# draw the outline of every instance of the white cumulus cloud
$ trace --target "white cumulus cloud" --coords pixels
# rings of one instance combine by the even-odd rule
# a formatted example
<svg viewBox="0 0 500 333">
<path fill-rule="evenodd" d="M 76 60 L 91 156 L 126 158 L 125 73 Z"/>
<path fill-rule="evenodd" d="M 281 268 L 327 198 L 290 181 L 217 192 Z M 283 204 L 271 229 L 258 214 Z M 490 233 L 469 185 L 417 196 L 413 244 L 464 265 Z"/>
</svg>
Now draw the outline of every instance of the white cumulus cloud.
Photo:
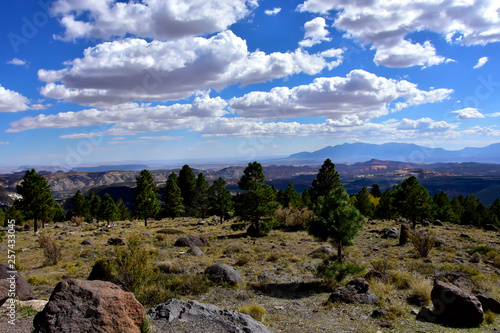
<svg viewBox="0 0 500 333">
<path fill-rule="evenodd" d="M 485 118 L 485 116 L 476 108 L 472 108 L 468 107 L 470 108 L 466 108 L 459 110 L 453 111 L 450 113 L 455 113 L 459 114 L 457 116 L 458 119 L 470 119 L 481 118 Z"/>
<path fill-rule="evenodd" d="M 299 42 L 299 45 L 303 47 L 310 47 L 316 44 L 318 44 L 324 41 L 331 41 L 331 38 L 327 37 L 329 35 L 329 31 L 325 27 L 327 26 L 324 17 L 317 17 L 312 20 L 305 23 L 304 26 L 305 31 L 305 35 L 303 40 Z"/>
<path fill-rule="evenodd" d="M 86 1 L 78 0 L 58 0 L 52 4 L 52 13 L 60 18 L 60 23 L 65 29 L 64 35 L 58 37 L 65 40 L 90 37 L 106 39 L 116 36 L 123 37 L 129 34 L 144 38 L 169 39 L 200 35 L 217 32 L 224 30 L 234 23 L 248 15 L 258 4 L 258 0 L 146 0 L 140 1 L 90 0 Z"/>
<path fill-rule="evenodd" d="M 437 55 L 435 48 L 429 41 L 422 43 L 413 42 L 407 36 L 417 31 L 430 31 L 440 34 L 449 42 L 464 45 L 483 45 L 500 41 L 500 18 L 498 14 L 500 10 L 500 3 L 495 0 L 469 1 L 459 0 L 441 0 L 429 1 L 425 0 L 405 1 L 365 0 L 307 0 L 297 8 L 301 12 L 328 13 L 335 11 L 334 27 L 345 32 L 345 37 L 352 38 L 363 44 L 371 45 L 376 51 L 375 63 L 390 67 L 430 66 L 450 61 L 442 56 Z"/>
<path fill-rule="evenodd" d="M 353 70 L 345 77 L 324 77 L 316 78 L 311 84 L 298 86 L 292 88 L 284 87 L 276 87 L 267 92 L 255 91 L 229 101 L 231 110 L 243 117 L 265 119 L 280 119 L 304 116 L 312 117 L 317 116 L 323 116 L 333 119 L 341 120 L 350 119 L 350 122 L 358 123 L 364 120 L 385 115 L 392 111 L 398 111 L 408 106 L 439 102 L 449 97 L 453 90 L 447 89 L 437 89 L 426 91 L 418 89 L 416 85 L 405 80 L 399 81 L 378 76 L 363 70 Z"/>
<path fill-rule="evenodd" d="M 245 85 L 250 83 L 263 82 L 300 73 L 313 75 L 319 73 L 326 67 L 330 69 L 340 64 L 341 51 L 336 54 L 329 52 L 321 54 L 310 54 L 300 48 L 292 52 L 282 53 L 278 52 L 267 54 L 261 51 L 249 52 L 245 41 L 230 31 L 224 31 L 209 38 L 197 37 L 171 41 L 156 41 L 148 42 L 142 39 L 131 38 L 99 44 L 84 51 L 84 57 L 67 62 L 67 68 L 59 70 L 38 70 L 39 79 L 48 83 L 41 90 L 42 96 L 98 106 L 102 104 L 117 104 L 134 101 L 156 101 L 181 99 L 192 95 L 199 89 L 221 89 L 229 85 L 240 83 Z M 324 59 L 337 56 L 336 60 Z"/>
<path fill-rule="evenodd" d="M 277 7 L 276 7 L 271 10 L 269 9 L 264 11 L 264 12 L 266 15 L 270 15 L 270 16 L 278 14 L 281 10 L 281 8 Z"/>
<path fill-rule="evenodd" d="M 472 68 L 475 69 L 476 69 L 480 68 L 485 65 L 488 61 L 489 60 L 488 57 L 481 57 L 478 61 L 476 65 Z"/>
<path fill-rule="evenodd" d="M 29 99 L 19 93 L 5 88 L 0 85 L 0 112 L 12 112 L 23 111 L 29 109 L 29 105 L 30 103 Z"/>
</svg>

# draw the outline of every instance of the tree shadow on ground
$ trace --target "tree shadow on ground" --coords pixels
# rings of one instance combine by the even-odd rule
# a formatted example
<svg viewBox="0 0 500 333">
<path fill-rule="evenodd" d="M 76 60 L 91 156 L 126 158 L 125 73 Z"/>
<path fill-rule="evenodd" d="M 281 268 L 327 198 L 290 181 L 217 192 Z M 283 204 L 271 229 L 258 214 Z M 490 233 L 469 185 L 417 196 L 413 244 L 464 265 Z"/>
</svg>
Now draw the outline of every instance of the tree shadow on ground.
<svg viewBox="0 0 500 333">
<path fill-rule="evenodd" d="M 315 294 L 326 293 L 328 292 L 328 289 L 323 282 L 315 281 L 313 282 L 302 282 L 280 283 L 259 283 L 252 285 L 253 289 L 261 292 L 265 294 L 276 298 L 289 299 L 298 299 L 308 297 Z"/>
</svg>

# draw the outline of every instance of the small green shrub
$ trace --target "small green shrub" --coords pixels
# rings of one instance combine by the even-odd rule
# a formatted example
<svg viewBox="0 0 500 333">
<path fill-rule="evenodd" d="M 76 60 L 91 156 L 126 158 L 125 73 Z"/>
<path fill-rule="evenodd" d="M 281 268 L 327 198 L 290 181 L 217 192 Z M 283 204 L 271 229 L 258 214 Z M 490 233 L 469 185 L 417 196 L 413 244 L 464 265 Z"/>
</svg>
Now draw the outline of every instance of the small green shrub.
<svg viewBox="0 0 500 333">
<path fill-rule="evenodd" d="M 432 282 L 426 279 L 424 279 L 413 277 L 409 282 L 409 286 L 411 293 L 411 295 L 416 295 L 421 297 L 425 300 L 425 304 L 429 304 L 431 300 L 431 293 L 433 286 Z"/>
<path fill-rule="evenodd" d="M 487 310 L 484 314 L 484 322 L 489 325 L 493 324 L 495 321 L 496 317 L 494 313 L 489 310 Z"/>
<path fill-rule="evenodd" d="M 488 256 L 491 252 L 496 253 L 498 252 L 494 249 L 490 247 L 486 246 L 478 246 L 474 248 L 467 251 L 468 254 L 471 255 L 475 253 L 479 253 L 483 256 Z"/>
<path fill-rule="evenodd" d="M 32 287 L 36 287 L 41 285 L 48 284 L 48 280 L 44 278 L 39 278 L 36 276 L 28 276 L 26 279 L 26 280 Z"/>
<path fill-rule="evenodd" d="M 262 306 L 251 304 L 253 305 L 244 306 L 237 308 L 237 311 L 246 314 L 250 315 L 252 318 L 261 322 L 264 322 L 266 313 L 266 311 Z"/>
<path fill-rule="evenodd" d="M 37 310 L 32 307 L 32 305 L 22 305 L 18 304 L 16 309 L 17 313 L 17 316 L 20 318 L 25 318 L 35 316 L 38 312 Z"/>
<path fill-rule="evenodd" d="M 291 231 L 305 230 L 307 223 L 308 219 L 313 215 L 313 211 L 304 208 L 300 210 L 299 209 L 284 207 L 286 208 L 279 208 L 276 212 L 275 216 L 276 220 L 280 223 L 280 227 L 286 230 Z"/>
<path fill-rule="evenodd" d="M 410 271 L 417 272 L 422 275 L 428 275 L 435 274 L 436 272 L 436 267 L 431 263 L 418 262 L 414 262 L 410 264 L 409 269 Z"/>
<path fill-rule="evenodd" d="M 153 330 L 151 320 L 149 316 L 147 314 L 144 318 L 140 328 L 140 332 L 143 333 L 153 333 Z"/>
<path fill-rule="evenodd" d="M 316 274 L 317 276 L 326 280 L 334 280 L 338 282 L 342 281 L 345 277 L 352 275 L 356 275 L 363 274 L 366 270 L 366 266 L 360 266 L 352 264 L 333 262 L 329 260 L 325 260 L 318 266 Z"/>
</svg>

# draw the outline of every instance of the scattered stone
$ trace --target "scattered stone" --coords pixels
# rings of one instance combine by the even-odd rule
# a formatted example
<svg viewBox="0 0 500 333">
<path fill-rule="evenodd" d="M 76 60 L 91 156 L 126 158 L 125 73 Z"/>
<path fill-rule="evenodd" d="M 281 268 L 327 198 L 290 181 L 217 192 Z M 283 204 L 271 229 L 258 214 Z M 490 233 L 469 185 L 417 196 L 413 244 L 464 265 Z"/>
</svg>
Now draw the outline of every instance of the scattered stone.
<svg viewBox="0 0 500 333">
<path fill-rule="evenodd" d="M 16 225 L 15 224 L 14 229 L 16 232 L 20 232 L 24 231 L 24 230 L 23 226 L 19 225 Z"/>
<path fill-rule="evenodd" d="M 418 315 L 419 311 L 415 309 L 412 309 L 410 313 L 413 315 L 416 315 L 414 316 Z"/>
<path fill-rule="evenodd" d="M 169 323 L 166 327 L 172 328 L 172 333 L 178 325 L 185 326 L 195 322 L 199 324 L 198 326 L 206 328 L 205 332 L 236 332 L 267 333 L 271 333 L 262 323 L 254 319 L 248 315 L 231 310 L 224 310 L 210 304 L 205 304 L 192 301 L 187 302 L 179 299 L 171 299 L 168 301 L 158 305 L 147 312 L 152 320 L 164 320 Z"/>
<path fill-rule="evenodd" d="M 431 224 L 432 223 L 428 220 L 423 220 L 421 223 L 422 226 L 425 227 L 429 227 Z"/>
<path fill-rule="evenodd" d="M 212 281 L 219 283 L 224 282 L 229 284 L 234 285 L 238 284 L 242 282 L 242 277 L 238 270 L 231 266 L 224 264 L 219 263 L 208 267 L 204 272 L 208 277 Z"/>
<path fill-rule="evenodd" d="M 196 224 L 199 226 L 203 226 L 207 224 L 209 222 L 206 220 L 201 220 Z"/>
<path fill-rule="evenodd" d="M 374 310 L 371 315 L 372 318 L 376 318 L 385 317 L 387 314 L 389 310 L 385 308 L 379 308 L 375 310 Z"/>
<path fill-rule="evenodd" d="M 460 236 L 462 238 L 469 239 L 473 238 L 469 235 L 464 233 L 461 233 Z"/>
<path fill-rule="evenodd" d="M 112 238 L 108 239 L 107 243 L 109 244 L 107 245 L 126 245 L 124 241 L 120 238 Z"/>
<path fill-rule="evenodd" d="M 197 246 L 193 246 L 186 252 L 189 254 L 195 256 L 203 256 L 204 254 L 202 250 L 198 247 Z"/>
<path fill-rule="evenodd" d="M 145 312 L 141 304 L 137 301 L 132 293 L 123 291 L 115 284 L 104 281 L 89 281 L 73 279 L 67 279 L 60 282 L 55 288 L 45 308 L 35 316 L 33 323 L 36 331 L 77 333 L 92 332 L 106 332 L 141 333 L 140 328 L 145 317 Z"/>
<path fill-rule="evenodd" d="M 0 251 L 7 251 L 7 249 L 0 245 Z"/>
<path fill-rule="evenodd" d="M 388 227 L 390 228 L 385 228 L 381 231 L 382 237 L 382 238 L 389 239 L 396 239 L 400 238 L 400 232 L 394 227 Z"/>
<path fill-rule="evenodd" d="M 330 245 L 323 245 L 319 247 L 312 252 L 307 255 L 310 256 L 314 258 L 322 258 L 326 256 L 334 255 L 336 252 L 336 250 Z"/>
<path fill-rule="evenodd" d="M 489 295 L 486 291 L 480 290 L 473 290 L 473 294 L 477 297 L 481 304 L 483 308 L 484 313 L 485 312 L 489 310 L 494 313 L 500 314 L 500 302 L 495 299 Z"/>
<path fill-rule="evenodd" d="M 436 237 L 434 241 L 435 248 L 436 247 L 443 246 L 447 246 L 447 245 L 446 241 L 442 238 Z"/>
<path fill-rule="evenodd" d="M 34 299 L 35 295 L 30 285 L 26 281 L 18 272 L 12 273 L 9 265 L 0 262 L 0 305 L 4 304 L 9 297 L 11 282 L 8 278 L 15 277 L 15 293 L 19 300 L 24 301 Z"/>
<path fill-rule="evenodd" d="M 468 328 L 477 327 L 483 322 L 483 310 L 480 301 L 474 295 L 451 284 L 440 281 L 437 281 L 434 286 L 431 292 L 431 299 L 435 309 L 431 312 L 429 309 L 423 308 L 417 316 L 417 320 L 439 323 L 452 327 L 461 327 Z"/>
<path fill-rule="evenodd" d="M 88 239 L 84 240 L 80 243 L 83 245 L 88 245 L 93 246 L 94 244 L 94 242 L 92 240 Z"/>
<path fill-rule="evenodd" d="M 393 328 L 393 325 L 391 323 L 385 322 L 380 322 L 378 325 L 383 328 Z"/>
<path fill-rule="evenodd" d="M 412 305 L 423 307 L 427 302 L 424 297 L 421 296 L 416 294 L 414 294 L 407 297 L 407 302 Z"/>
<path fill-rule="evenodd" d="M 147 238 L 151 238 L 155 237 L 151 234 L 146 232 L 142 233 L 139 235 Z"/>
<path fill-rule="evenodd" d="M 437 220 L 434 220 L 433 225 L 438 226 L 443 226 L 444 224 L 439 219 L 435 219 Z"/>
<path fill-rule="evenodd" d="M 469 262 L 473 263 L 477 263 L 481 262 L 482 258 L 480 253 L 477 252 L 473 254 L 469 260 Z"/>
<path fill-rule="evenodd" d="M 194 236 L 188 236 L 186 237 L 181 237 L 177 239 L 174 245 L 174 246 L 183 247 L 188 247 L 199 246 L 197 247 L 203 246 L 207 246 L 209 245 L 208 241 L 205 237 L 201 236 L 198 237 Z"/>
<path fill-rule="evenodd" d="M 346 286 L 336 289 L 330 296 L 328 300 L 329 302 L 334 303 L 340 302 L 344 303 L 357 304 L 374 304 L 378 302 L 379 298 L 369 289 L 369 285 L 367 281 L 363 278 L 355 278 L 349 282 Z"/>
<path fill-rule="evenodd" d="M 490 231 L 499 231 L 499 228 L 492 224 L 486 224 L 484 227 L 485 230 Z"/>
<path fill-rule="evenodd" d="M 24 232 L 25 231 L 27 231 L 31 230 L 31 226 L 29 224 L 25 224 L 23 227 Z"/>
<path fill-rule="evenodd" d="M 388 281 L 388 277 L 384 274 L 376 270 L 371 270 L 363 277 L 367 280 L 377 280 L 387 284 Z"/>
</svg>

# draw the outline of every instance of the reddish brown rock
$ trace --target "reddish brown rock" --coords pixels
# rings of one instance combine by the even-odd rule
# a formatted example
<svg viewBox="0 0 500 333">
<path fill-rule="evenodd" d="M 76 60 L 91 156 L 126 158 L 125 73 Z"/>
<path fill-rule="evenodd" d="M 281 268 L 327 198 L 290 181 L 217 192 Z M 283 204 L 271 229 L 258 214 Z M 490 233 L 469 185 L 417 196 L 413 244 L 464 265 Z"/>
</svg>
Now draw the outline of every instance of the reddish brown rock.
<svg viewBox="0 0 500 333">
<path fill-rule="evenodd" d="M 36 315 L 34 319 L 34 327 L 37 332 L 43 332 L 82 333 L 86 332 L 107 333 L 139 333 L 145 316 L 145 312 L 141 304 L 137 301 L 132 293 L 123 291 L 115 284 L 104 281 L 91 281 L 72 279 L 67 279 L 60 282 L 55 288 L 44 310 Z"/>
</svg>

